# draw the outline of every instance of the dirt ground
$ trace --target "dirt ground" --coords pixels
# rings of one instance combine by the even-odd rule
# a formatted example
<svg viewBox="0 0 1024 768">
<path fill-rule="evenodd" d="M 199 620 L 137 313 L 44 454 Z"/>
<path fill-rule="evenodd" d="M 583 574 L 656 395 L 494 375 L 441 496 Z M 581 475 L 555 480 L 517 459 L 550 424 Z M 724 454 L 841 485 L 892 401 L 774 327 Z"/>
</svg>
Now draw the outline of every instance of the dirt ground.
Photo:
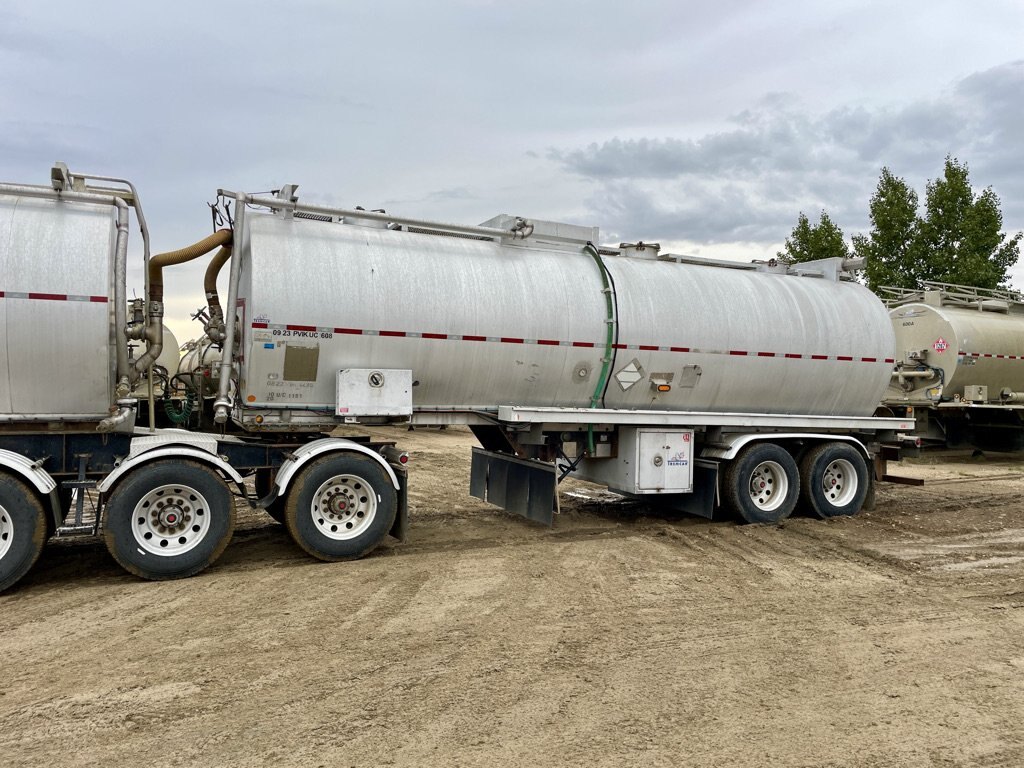
<svg viewBox="0 0 1024 768">
<path fill-rule="evenodd" d="M 98 540 L 51 543 L 22 585 L 0 598 L 0 766 L 718 766 L 899 766 L 1022 766 L 1024 756 L 1024 464 L 988 456 L 908 462 L 893 471 L 928 479 L 926 487 L 881 486 L 876 510 L 833 522 L 797 516 L 778 527 L 654 515 L 583 484 L 570 485 L 554 528 L 539 527 L 467 497 L 470 433 L 455 429 L 393 433 L 411 451 L 411 535 L 355 563 L 325 564 L 310 560 L 267 516 L 245 511 L 233 543 L 215 566 L 192 580 L 147 584 L 119 570 Z"/>
</svg>

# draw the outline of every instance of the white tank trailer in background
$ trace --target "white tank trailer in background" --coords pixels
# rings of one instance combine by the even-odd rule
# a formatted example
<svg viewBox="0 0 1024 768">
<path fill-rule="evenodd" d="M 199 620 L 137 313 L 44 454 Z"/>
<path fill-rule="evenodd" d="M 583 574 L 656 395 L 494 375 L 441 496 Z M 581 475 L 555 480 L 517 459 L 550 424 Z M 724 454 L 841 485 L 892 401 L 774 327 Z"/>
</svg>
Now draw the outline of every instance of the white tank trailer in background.
<svg viewBox="0 0 1024 768">
<path fill-rule="evenodd" d="M 549 525 L 558 507 L 557 484 L 567 476 L 593 480 L 624 494 L 707 517 L 724 507 L 749 522 L 779 522 L 799 504 L 824 517 L 853 514 L 872 499 L 873 480 L 884 477 L 885 459 L 896 457 L 913 420 L 872 416 L 889 382 L 894 362 L 892 328 L 883 304 L 848 276 L 840 259 L 800 265 L 740 264 L 668 255 L 645 243 L 600 248 L 598 229 L 502 215 L 475 227 L 301 204 L 292 185 L 269 197 L 219 191 L 229 228 L 187 249 L 149 258 L 149 234 L 136 191 L 127 181 L 71 172 L 58 163 L 48 186 L 0 185 L 0 586 L 7 589 L 28 571 L 49 536 L 102 534 L 113 557 L 130 572 L 151 580 L 190 576 L 211 565 L 231 539 L 236 494 L 284 523 L 299 546 L 318 559 L 339 560 L 363 556 L 390 534 L 402 539 L 407 527 L 405 454 L 391 444 L 327 436 L 338 426 L 356 424 L 469 425 L 483 446 L 472 453 L 471 494 Z M 162 269 L 214 252 L 205 276 L 204 336 L 188 345 L 175 371 L 165 356 Z M 129 215 L 134 209 L 147 266 L 144 299 L 129 302 L 126 283 Z M 225 313 L 216 286 L 220 269 L 229 271 Z"/>
<path fill-rule="evenodd" d="M 897 365 L 883 403 L 893 415 L 915 420 L 916 432 L 927 445 L 946 447 L 966 446 L 995 451 L 1018 451 L 1024 449 L 1024 304 L 1015 292 L 926 282 L 920 290 L 885 289 L 884 297 L 889 307 L 896 339 Z"/>
</svg>

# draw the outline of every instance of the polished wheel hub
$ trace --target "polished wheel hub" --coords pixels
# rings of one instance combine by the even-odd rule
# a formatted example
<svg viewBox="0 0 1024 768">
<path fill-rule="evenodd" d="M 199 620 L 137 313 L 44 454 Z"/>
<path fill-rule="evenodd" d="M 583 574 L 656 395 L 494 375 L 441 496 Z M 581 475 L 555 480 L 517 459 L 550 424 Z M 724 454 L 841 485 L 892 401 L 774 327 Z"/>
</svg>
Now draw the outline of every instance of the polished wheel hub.
<svg viewBox="0 0 1024 768">
<path fill-rule="evenodd" d="M 12 544 L 14 536 L 14 526 L 10 516 L 4 508 L 0 506 L 0 558 L 1 560 L 10 548 Z"/>
<path fill-rule="evenodd" d="M 856 494 L 858 484 L 856 472 L 851 462 L 840 459 L 832 462 L 825 468 L 822 477 L 822 489 L 827 500 L 835 506 L 846 506 Z"/>
<path fill-rule="evenodd" d="M 751 474 L 749 491 L 751 500 L 758 508 L 768 511 L 774 510 L 784 503 L 788 489 L 788 481 L 783 466 L 771 460 L 758 465 Z"/>
<path fill-rule="evenodd" d="M 314 494 L 310 508 L 311 516 L 319 532 L 331 539 L 342 540 L 354 538 L 364 532 L 372 522 L 377 510 L 377 495 L 366 481 L 356 475 L 338 475 L 323 483 Z"/>
<path fill-rule="evenodd" d="M 144 551 L 165 556 L 183 554 L 198 545 L 209 531 L 211 517 L 206 499 L 195 489 L 182 485 L 165 485 L 154 489 L 145 495 L 136 506 L 133 532 L 135 540 Z"/>
</svg>

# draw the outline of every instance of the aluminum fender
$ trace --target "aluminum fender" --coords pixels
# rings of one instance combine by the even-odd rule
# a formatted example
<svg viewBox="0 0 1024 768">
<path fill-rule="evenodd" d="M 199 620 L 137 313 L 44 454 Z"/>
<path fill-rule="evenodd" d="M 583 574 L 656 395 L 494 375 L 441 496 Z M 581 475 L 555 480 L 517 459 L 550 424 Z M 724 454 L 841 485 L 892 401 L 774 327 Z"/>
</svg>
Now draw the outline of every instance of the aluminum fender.
<svg viewBox="0 0 1024 768">
<path fill-rule="evenodd" d="M 317 457 L 329 452 L 353 452 L 372 457 L 383 467 L 396 490 L 400 489 L 398 478 L 393 470 L 384 458 L 374 451 L 361 444 L 341 438 L 321 438 L 303 445 L 292 453 L 293 458 L 287 459 L 281 466 L 277 473 L 275 481 L 278 496 L 284 495 L 290 482 L 300 469 Z"/>
<path fill-rule="evenodd" d="M 44 496 L 49 495 L 58 485 L 45 470 L 37 466 L 35 462 L 20 454 L 0 449 L 0 468 L 10 470 L 26 480 Z"/>
<path fill-rule="evenodd" d="M 781 439 L 809 439 L 825 441 L 833 441 L 849 443 L 857 447 L 869 462 L 871 457 L 865 445 L 857 439 L 847 436 L 831 434 L 809 433 L 759 433 L 757 434 L 741 434 L 728 437 L 716 442 L 713 446 L 703 448 L 700 454 L 701 458 L 709 458 L 721 460 L 732 460 L 744 446 L 756 441 L 773 441 Z"/>
<path fill-rule="evenodd" d="M 244 483 L 242 476 L 233 467 L 218 456 L 190 446 L 173 445 L 155 449 L 133 456 L 125 460 L 102 480 L 97 487 L 100 492 L 105 493 L 110 490 L 119 479 L 136 467 L 160 458 L 190 458 L 212 466 L 220 471 L 240 486 Z"/>
</svg>

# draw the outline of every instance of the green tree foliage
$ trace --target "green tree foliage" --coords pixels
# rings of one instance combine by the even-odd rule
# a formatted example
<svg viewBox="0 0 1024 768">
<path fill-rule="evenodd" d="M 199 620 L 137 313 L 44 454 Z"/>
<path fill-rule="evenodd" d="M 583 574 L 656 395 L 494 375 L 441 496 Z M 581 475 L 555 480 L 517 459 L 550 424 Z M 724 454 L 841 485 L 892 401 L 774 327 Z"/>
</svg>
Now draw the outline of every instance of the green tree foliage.
<svg viewBox="0 0 1024 768">
<path fill-rule="evenodd" d="M 975 195 L 971 187 L 967 165 L 947 155 L 942 178 L 927 182 L 923 208 L 916 192 L 901 178 L 884 167 L 869 206 L 871 228 L 868 234 L 852 236 L 852 249 L 847 247 L 841 230 L 823 210 L 819 222 L 813 226 L 803 212 L 778 258 L 789 263 L 852 255 L 866 258 L 865 280 L 872 291 L 886 285 L 914 289 L 924 280 L 952 283 L 991 289 L 1006 285 L 1009 268 L 1017 262 L 1023 233 L 1006 236 L 1001 230 L 1003 224 L 999 198 L 990 187 Z"/>
<path fill-rule="evenodd" d="M 786 263 L 798 263 L 833 257 L 846 258 L 850 253 L 845 241 L 842 230 L 833 222 L 826 212 L 822 211 L 818 223 L 812 226 L 804 212 L 799 213 L 797 226 L 793 230 L 791 236 L 786 239 L 783 251 L 778 252 L 777 257 Z"/>
<path fill-rule="evenodd" d="M 920 213 L 918 197 L 905 181 L 884 168 L 869 207 L 872 229 L 868 235 L 853 237 L 854 255 L 867 257 L 866 280 L 872 290 L 885 285 L 914 289 L 923 279 L 992 289 L 1007 283 L 1009 268 L 1017 262 L 1022 232 L 1007 238 L 1003 232 L 999 197 L 989 187 L 976 196 L 971 188 L 967 165 L 947 155 L 943 176 L 926 184 L 924 211 Z"/>
</svg>

